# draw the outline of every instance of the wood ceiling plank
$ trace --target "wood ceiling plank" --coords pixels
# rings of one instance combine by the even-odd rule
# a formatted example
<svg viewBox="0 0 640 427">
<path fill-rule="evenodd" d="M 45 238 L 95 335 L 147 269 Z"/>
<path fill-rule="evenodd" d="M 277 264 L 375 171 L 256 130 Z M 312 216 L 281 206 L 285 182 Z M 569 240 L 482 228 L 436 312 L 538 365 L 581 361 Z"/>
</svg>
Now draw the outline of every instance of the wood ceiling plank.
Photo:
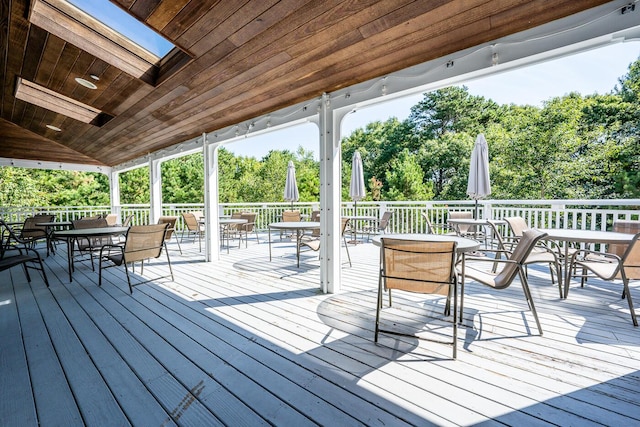
<svg viewBox="0 0 640 427">
<path fill-rule="evenodd" d="M 151 14 L 158 6 L 161 2 L 161 0 L 136 0 L 128 9 L 130 13 L 141 21 L 145 22 Z"/>
<path fill-rule="evenodd" d="M 167 25 L 161 29 L 161 33 L 166 37 L 186 49 L 179 41 L 180 36 L 187 30 L 193 26 L 195 22 L 199 20 L 208 11 L 213 8 L 223 0 L 192 0 L 187 3 Z"/>
<path fill-rule="evenodd" d="M 0 118 L 0 134 L 5 135 L 6 139 L 0 146 L 0 157 L 33 160 L 95 165 L 105 165 L 97 161 L 72 150 L 65 146 L 54 142 L 35 133 L 24 130 L 17 125 Z"/>
<path fill-rule="evenodd" d="M 50 87 L 51 82 L 53 79 L 56 68 L 65 47 L 65 42 L 57 37 L 49 36 L 46 41 L 38 68 L 34 77 L 34 82 L 46 87 Z"/>
<path fill-rule="evenodd" d="M 522 30 L 530 27 L 532 22 L 545 22 L 551 19 L 558 19 L 578 12 L 585 9 L 595 7 L 607 3 L 609 0 L 585 0 L 580 2 L 570 1 L 564 1 L 554 2 L 553 8 L 550 8 L 547 2 L 539 0 L 536 1 L 524 2 L 507 10 L 493 15 L 491 19 L 493 28 L 503 27 L 507 32 L 509 28 L 518 28 Z"/>
<path fill-rule="evenodd" d="M 177 39 L 181 46 L 185 46 L 193 55 L 199 56 L 226 38 L 227 37 L 219 37 L 215 35 L 223 23 L 246 5 L 249 0 L 243 0 L 236 2 L 229 2 L 225 1 L 218 3 L 209 10 L 197 21 L 182 33 Z M 209 49 L 194 51 L 194 45 L 199 41 L 204 39 L 207 40 L 207 46 Z M 267 0 L 270 2 L 274 0 Z M 211 42 L 208 41 L 212 38 Z"/>
<path fill-rule="evenodd" d="M 47 39 L 48 33 L 40 28 L 31 26 L 27 41 L 26 51 L 28 53 L 25 57 L 20 74 L 20 76 L 29 81 L 34 81 Z"/>
<path fill-rule="evenodd" d="M 155 29 L 160 32 L 164 29 L 189 2 L 191 0 L 178 0 L 166 1 L 167 0 L 161 2 L 149 17 L 147 17 L 146 22 L 150 27 Z"/>
<path fill-rule="evenodd" d="M 73 45 L 57 38 L 65 43 L 65 47 L 61 54 L 48 86 L 52 91 L 61 92 L 69 77 L 69 74 L 71 69 L 78 59 L 82 51 Z M 50 39 L 56 36 L 50 35 Z"/>
<path fill-rule="evenodd" d="M 16 77 L 22 67 L 24 54 L 28 32 L 28 25 L 24 17 L 26 14 L 26 6 L 23 2 L 15 1 L 9 3 L 10 9 L 4 9 L 9 11 L 9 20 L 6 62 L 2 64 L 5 68 L 3 84 L 3 102 L 1 108 L 3 118 L 10 118 L 13 114 L 15 99 L 14 94 Z"/>
</svg>

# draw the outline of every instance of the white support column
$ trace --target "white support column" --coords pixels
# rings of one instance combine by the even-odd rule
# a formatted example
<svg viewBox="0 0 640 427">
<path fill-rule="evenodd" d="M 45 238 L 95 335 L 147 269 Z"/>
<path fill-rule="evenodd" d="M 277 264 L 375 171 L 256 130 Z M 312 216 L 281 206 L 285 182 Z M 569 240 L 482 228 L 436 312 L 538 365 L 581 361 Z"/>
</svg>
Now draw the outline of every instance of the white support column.
<svg viewBox="0 0 640 427">
<path fill-rule="evenodd" d="M 340 134 L 340 123 L 345 114 L 338 114 L 332 109 L 329 96 L 324 93 L 319 113 L 320 151 L 320 214 L 321 221 L 320 270 L 321 290 L 326 293 L 335 293 L 340 291 L 341 283 L 341 187 L 341 157 Z"/>
<path fill-rule="evenodd" d="M 119 219 L 121 217 L 121 204 L 120 193 L 119 176 L 119 172 L 114 172 L 112 171 L 109 175 L 110 192 L 111 212 L 117 214 Z"/>
<path fill-rule="evenodd" d="M 150 190 L 150 213 L 149 224 L 156 224 L 162 213 L 161 169 L 161 161 L 150 159 L 149 164 Z"/>
<path fill-rule="evenodd" d="M 220 143 L 207 144 L 206 134 L 203 134 L 204 182 L 204 191 L 205 227 L 206 232 L 205 237 L 205 255 L 207 263 L 219 259 L 220 252 L 219 249 L 220 245 L 219 232 L 219 200 L 218 177 L 218 154 Z"/>
</svg>

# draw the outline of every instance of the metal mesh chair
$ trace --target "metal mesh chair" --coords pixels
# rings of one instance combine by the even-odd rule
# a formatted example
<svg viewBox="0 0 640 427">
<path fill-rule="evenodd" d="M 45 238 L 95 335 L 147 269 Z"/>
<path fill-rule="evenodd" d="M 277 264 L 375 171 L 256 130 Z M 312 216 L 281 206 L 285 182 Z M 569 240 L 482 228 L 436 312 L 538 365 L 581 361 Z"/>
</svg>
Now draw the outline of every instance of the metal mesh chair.
<svg viewBox="0 0 640 427">
<path fill-rule="evenodd" d="M 44 268 L 42 260 L 38 252 L 32 248 L 29 241 L 24 240 L 16 234 L 10 226 L 0 219 L 1 240 L 0 243 L 0 271 L 4 271 L 19 265 L 22 265 L 27 281 L 31 283 L 31 278 L 28 270 L 31 269 L 39 270 L 47 287 L 49 284 Z"/>
<path fill-rule="evenodd" d="M 99 287 L 102 283 L 102 269 L 115 266 L 124 266 L 130 292 L 131 294 L 134 286 L 149 282 L 160 278 L 169 277 L 174 280 L 169 254 L 165 246 L 166 232 L 169 226 L 168 223 L 137 226 L 133 226 L 128 230 L 124 244 L 110 245 L 103 246 L 100 251 L 99 278 Z M 144 261 L 160 257 L 164 246 L 170 274 L 132 284 L 127 264 L 132 264 L 139 261 L 141 262 L 141 275 L 144 274 Z M 113 264 L 103 266 L 103 262 L 109 261 Z"/>
<path fill-rule="evenodd" d="M 640 244 L 638 241 L 640 238 L 640 233 L 636 233 L 629 245 L 610 245 L 619 247 L 614 249 L 619 252 L 619 248 L 625 248 L 621 256 L 615 253 L 607 253 L 599 252 L 583 249 L 577 251 L 571 256 L 570 269 L 582 268 L 582 281 L 581 285 L 584 286 L 587 271 L 591 272 L 601 279 L 606 281 L 621 280 L 623 285 L 622 299 L 626 298 L 629 308 L 633 324 L 637 327 L 638 323 L 629 287 L 629 280 L 640 280 Z M 569 287 L 567 282 L 565 285 L 565 297 L 568 296 Z"/>
<path fill-rule="evenodd" d="M 527 276 L 525 270 L 525 263 L 532 250 L 540 239 L 546 236 L 546 233 L 540 231 L 535 229 L 525 230 L 522 237 L 507 259 L 498 259 L 466 257 L 465 279 L 472 279 L 484 285 L 497 290 L 505 289 L 509 287 L 517 277 L 519 277 L 529 308 L 532 312 L 540 335 L 543 334 L 542 330 L 528 284 Z M 481 262 L 490 262 L 494 264 L 502 265 L 502 269 L 498 272 L 482 270 L 469 266 L 472 261 Z M 462 323 L 462 318 L 464 303 L 464 287 L 461 293 L 461 299 L 460 320 Z"/>
<path fill-rule="evenodd" d="M 380 333 L 391 334 L 426 339 L 417 335 L 388 329 L 381 329 L 381 313 L 383 301 L 383 290 L 387 290 L 389 295 L 389 307 L 392 307 L 391 289 L 417 293 L 442 295 L 446 297 L 446 303 L 444 313 L 447 317 L 451 315 L 451 299 L 454 307 L 452 320 L 453 334 L 452 341 L 444 341 L 440 339 L 428 339 L 444 344 L 452 345 L 453 351 L 453 359 L 457 358 L 457 325 L 456 321 L 457 303 L 457 284 L 455 267 L 456 247 L 456 242 L 434 242 L 383 238 L 381 240 L 381 266 L 379 278 L 378 294 L 375 327 L 375 343 Z"/>
<path fill-rule="evenodd" d="M 180 242 L 175 231 L 175 225 L 178 218 L 177 216 L 161 216 L 158 220 L 158 224 L 168 224 L 167 230 L 165 236 L 165 244 L 170 241 L 172 236 L 175 237 L 176 242 L 178 246 L 180 252 L 182 255 L 181 245 L 180 247 Z"/>
</svg>

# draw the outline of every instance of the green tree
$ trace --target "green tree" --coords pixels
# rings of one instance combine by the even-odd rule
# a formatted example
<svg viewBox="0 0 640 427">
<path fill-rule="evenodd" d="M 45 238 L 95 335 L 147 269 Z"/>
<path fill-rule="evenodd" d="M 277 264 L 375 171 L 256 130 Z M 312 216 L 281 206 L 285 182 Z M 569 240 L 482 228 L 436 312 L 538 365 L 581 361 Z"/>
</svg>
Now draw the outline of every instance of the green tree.
<svg viewBox="0 0 640 427">
<path fill-rule="evenodd" d="M 386 174 L 386 179 L 389 184 L 389 190 L 386 198 L 389 200 L 428 200 L 432 198 L 433 194 L 431 186 L 424 184 L 424 174 L 415 156 L 409 153 L 408 149 L 404 149 L 397 158 L 392 161 L 391 169 Z"/>
</svg>

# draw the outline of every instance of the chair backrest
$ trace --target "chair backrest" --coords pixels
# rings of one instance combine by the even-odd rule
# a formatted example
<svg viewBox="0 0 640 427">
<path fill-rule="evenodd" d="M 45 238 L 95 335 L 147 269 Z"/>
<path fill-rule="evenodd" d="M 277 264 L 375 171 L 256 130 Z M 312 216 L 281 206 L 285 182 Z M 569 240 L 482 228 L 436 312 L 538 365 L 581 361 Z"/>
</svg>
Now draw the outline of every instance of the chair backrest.
<svg viewBox="0 0 640 427">
<path fill-rule="evenodd" d="M 524 231 L 515 248 L 509 257 L 510 263 L 506 263 L 502 271 L 494 279 L 496 289 L 503 289 L 509 286 L 512 282 L 525 261 L 539 240 L 548 234 L 536 229 L 530 229 Z"/>
<path fill-rule="evenodd" d="M 46 237 L 46 227 L 36 225 L 39 223 L 51 222 L 55 220 L 55 216 L 50 214 L 37 214 L 33 216 L 26 218 L 23 224 L 22 230 L 20 234 L 22 238 Z"/>
<path fill-rule="evenodd" d="M 310 217 L 310 221 L 315 222 L 319 222 L 320 220 L 320 211 L 318 210 L 314 210 L 313 212 L 312 210 Z"/>
<path fill-rule="evenodd" d="M 169 226 L 169 223 L 133 226 L 127 232 L 124 251 L 124 259 L 126 264 L 152 258 L 158 258 L 161 254 L 165 239 L 166 230 Z"/>
<path fill-rule="evenodd" d="M 530 228 L 526 221 L 523 217 L 508 217 L 504 219 L 508 224 L 512 234 L 515 237 L 521 237 L 524 231 L 530 229 Z"/>
<path fill-rule="evenodd" d="M 182 215 L 184 222 L 187 227 L 189 231 L 197 231 L 199 230 L 199 226 L 198 219 L 194 213 L 188 212 L 183 212 Z"/>
<path fill-rule="evenodd" d="M 635 280 L 640 279 L 640 232 L 635 234 L 635 235 L 632 241 L 627 246 L 626 250 L 622 257 L 624 272 L 627 279 L 631 279 Z"/>
<path fill-rule="evenodd" d="M 628 220 L 618 220 L 613 223 L 613 231 L 622 233 L 635 234 L 640 233 L 640 221 Z M 623 257 L 628 246 L 628 244 L 612 244 L 607 248 L 607 252 Z"/>
<path fill-rule="evenodd" d="M 467 211 L 448 211 L 448 219 L 473 219 L 473 212 Z M 460 224 L 455 227 L 459 230 L 460 234 L 464 234 L 474 232 L 476 227 L 473 225 Z"/>
<path fill-rule="evenodd" d="M 255 221 L 257 214 L 256 212 L 241 212 L 240 217 L 240 219 L 246 219 L 248 223 L 244 224 L 240 224 L 242 230 L 248 232 L 252 232 L 255 225 Z"/>
<path fill-rule="evenodd" d="M 118 215 L 116 214 L 109 214 L 104 217 L 106 221 L 109 226 L 113 226 L 117 224 L 118 220 Z"/>
<path fill-rule="evenodd" d="M 285 222 L 297 222 L 301 221 L 301 214 L 299 210 L 284 210 L 282 214 L 282 221 Z"/>
<path fill-rule="evenodd" d="M 101 217 L 94 217 L 90 218 L 84 218 L 72 221 L 73 227 L 74 229 L 78 229 L 99 228 L 108 226 L 106 219 Z M 78 247 L 82 250 L 92 248 L 98 248 L 103 245 L 112 243 L 111 237 L 92 237 L 91 239 L 81 238 L 76 240 Z"/>
<path fill-rule="evenodd" d="M 427 213 L 428 212 L 421 212 L 421 214 L 425 222 L 426 226 L 426 233 L 429 234 L 435 234 L 433 226 L 431 222 Z"/>
<path fill-rule="evenodd" d="M 344 236 L 346 231 L 350 221 L 351 220 L 347 217 L 341 217 L 341 236 L 345 237 Z M 319 229 L 318 231 L 318 236 L 319 234 Z"/>
<path fill-rule="evenodd" d="M 4 220 L 0 219 L 0 255 L 0 260 L 4 258 L 7 250 L 11 249 L 11 242 L 14 241 L 18 243 L 22 243 L 22 240 L 18 237 L 14 231 Z"/>
<path fill-rule="evenodd" d="M 122 224 L 122 226 L 126 227 L 130 226 L 134 217 L 134 215 L 132 214 L 126 217 Z"/>
<path fill-rule="evenodd" d="M 385 211 L 382 216 L 382 217 L 379 222 L 378 227 L 378 231 L 382 231 L 386 230 L 392 215 L 392 211 Z"/>
<path fill-rule="evenodd" d="M 74 230 L 75 229 L 100 228 L 109 226 L 105 218 L 81 218 L 83 219 L 73 220 L 72 222 Z"/>
<path fill-rule="evenodd" d="M 168 226 L 166 230 L 165 238 L 166 242 L 170 240 L 175 230 L 175 224 L 178 218 L 177 216 L 161 216 L 158 220 L 158 224 L 168 224 Z"/>
<path fill-rule="evenodd" d="M 381 240 L 381 257 L 383 261 L 381 273 L 386 289 L 397 289 L 414 292 L 449 295 L 450 287 L 455 284 L 455 258 L 456 242 L 450 241 L 441 242 L 421 241 L 383 238 Z"/>
</svg>

